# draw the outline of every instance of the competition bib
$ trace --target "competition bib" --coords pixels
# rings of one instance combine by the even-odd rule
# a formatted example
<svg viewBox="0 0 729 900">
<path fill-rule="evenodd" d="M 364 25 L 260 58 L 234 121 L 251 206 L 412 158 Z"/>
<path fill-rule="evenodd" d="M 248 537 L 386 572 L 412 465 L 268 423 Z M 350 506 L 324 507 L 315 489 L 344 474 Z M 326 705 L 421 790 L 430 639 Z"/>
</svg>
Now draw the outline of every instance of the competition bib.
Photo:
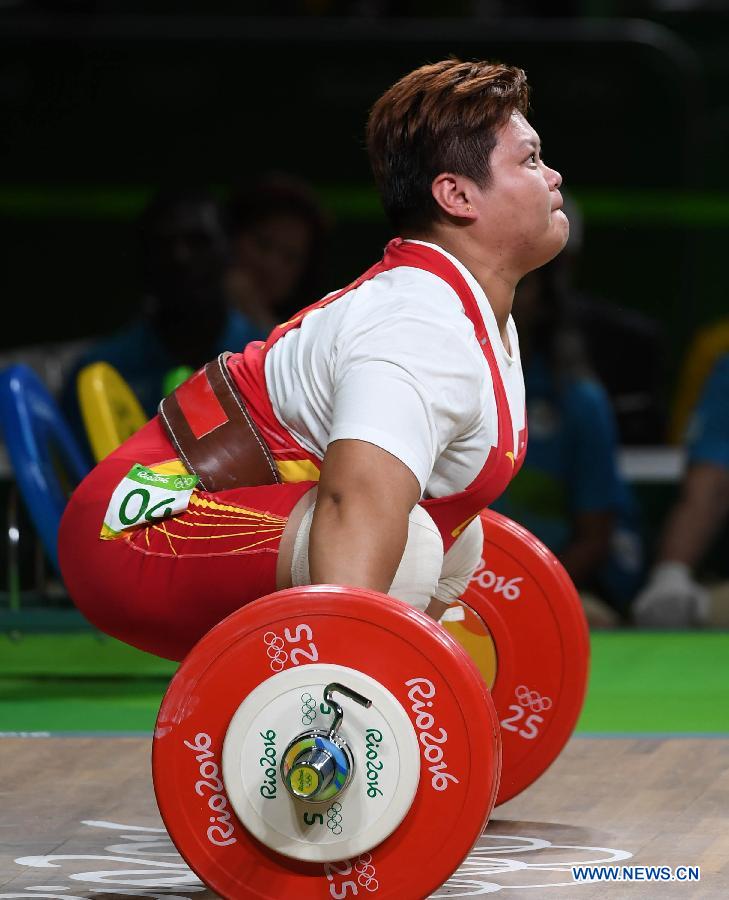
<svg viewBox="0 0 729 900">
<path fill-rule="evenodd" d="M 197 476 L 186 474 L 164 474 L 136 463 L 114 490 L 105 515 L 100 535 L 101 539 L 113 539 L 119 536 L 121 532 L 140 526 L 146 526 L 173 515 L 178 514 L 187 509 L 192 492 L 199 480 Z"/>
</svg>

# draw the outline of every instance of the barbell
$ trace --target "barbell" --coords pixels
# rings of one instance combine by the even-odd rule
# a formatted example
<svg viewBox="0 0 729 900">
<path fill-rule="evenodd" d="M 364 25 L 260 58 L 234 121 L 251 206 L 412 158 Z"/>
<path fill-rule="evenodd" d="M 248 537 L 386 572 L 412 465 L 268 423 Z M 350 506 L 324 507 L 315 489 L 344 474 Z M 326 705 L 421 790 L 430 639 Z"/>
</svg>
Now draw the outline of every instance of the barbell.
<svg viewBox="0 0 729 900">
<path fill-rule="evenodd" d="M 421 898 L 437 890 L 460 865 L 485 827 L 494 806 L 517 795 L 547 769 L 571 735 L 585 696 L 589 649 L 587 628 L 578 595 L 560 563 L 533 535 L 501 515 L 483 512 L 484 556 L 461 600 L 450 606 L 440 624 L 405 603 L 372 591 L 323 584 L 279 591 L 241 608 L 207 633 L 183 660 L 161 703 L 153 740 L 154 787 L 161 816 L 176 847 L 201 880 L 223 898 L 336 898 L 375 893 L 382 898 Z"/>
</svg>

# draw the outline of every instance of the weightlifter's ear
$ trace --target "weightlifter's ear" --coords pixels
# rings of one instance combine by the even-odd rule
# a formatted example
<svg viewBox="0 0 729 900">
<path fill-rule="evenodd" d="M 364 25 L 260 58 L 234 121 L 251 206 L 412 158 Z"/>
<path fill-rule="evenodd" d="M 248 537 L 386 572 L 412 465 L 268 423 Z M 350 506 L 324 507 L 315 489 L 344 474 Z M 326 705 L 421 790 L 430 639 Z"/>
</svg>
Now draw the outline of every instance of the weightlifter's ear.
<svg viewBox="0 0 729 900">
<path fill-rule="evenodd" d="M 436 176 L 432 183 L 431 189 L 434 199 L 443 212 L 451 217 L 463 220 L 472 221 L 476 219 L 477 215 L 472 196 L 474 189 L 473 183 L 465 176 L 444 172 Z"/>
</svg>

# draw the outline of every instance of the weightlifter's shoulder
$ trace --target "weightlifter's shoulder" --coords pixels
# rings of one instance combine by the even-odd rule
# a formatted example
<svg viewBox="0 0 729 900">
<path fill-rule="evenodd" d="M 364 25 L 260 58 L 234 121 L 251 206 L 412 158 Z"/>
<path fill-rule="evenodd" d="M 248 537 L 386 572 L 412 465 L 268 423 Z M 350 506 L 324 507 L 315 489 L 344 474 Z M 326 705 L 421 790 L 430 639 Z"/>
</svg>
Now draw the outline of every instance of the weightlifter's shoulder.
<svg viewBox="0 0 729 900">
<path fill-rule="evenodd" d="M 475 342 L 473 328 L 455 291 L 442 279 L 430 272 L 403 266 L 380 273 L 355 289 L 342 308 L 341 324 L 347 333 L 375 332 L 380 334 L 397 332 L 404 343 L 416 339 L 441 348 L 446 342 L 458 344 L 460 352 Z"/>
</svg>

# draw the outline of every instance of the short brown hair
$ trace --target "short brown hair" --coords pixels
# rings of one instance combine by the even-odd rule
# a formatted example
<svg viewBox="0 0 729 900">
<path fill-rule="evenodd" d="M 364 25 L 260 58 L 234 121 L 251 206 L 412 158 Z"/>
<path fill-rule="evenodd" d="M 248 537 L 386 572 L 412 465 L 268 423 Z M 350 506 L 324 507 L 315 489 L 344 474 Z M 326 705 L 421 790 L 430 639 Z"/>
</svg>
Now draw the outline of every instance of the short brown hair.
<svg viewBox="0 0 729 900">
<path fill-rule="evenodd" d="M 428 226 L 436 217 L 439 210 L 430 190 L 433 180 L 441 172 L 448 171 L 467 176 L 484 188 L 491 177 L 489 159 L 497 140 L 497 133 L 515 109 L 526 115 L 528 104 L 528 87 L 525 72 L 520 68 L 482 61 L 463 61 L 452 58 L 418 68 L 402 78 L 385 92 L 373 106 L 367 124 L 367 147 L 374 176 L 386 213 L 396 228 Z"/>
</svg>

